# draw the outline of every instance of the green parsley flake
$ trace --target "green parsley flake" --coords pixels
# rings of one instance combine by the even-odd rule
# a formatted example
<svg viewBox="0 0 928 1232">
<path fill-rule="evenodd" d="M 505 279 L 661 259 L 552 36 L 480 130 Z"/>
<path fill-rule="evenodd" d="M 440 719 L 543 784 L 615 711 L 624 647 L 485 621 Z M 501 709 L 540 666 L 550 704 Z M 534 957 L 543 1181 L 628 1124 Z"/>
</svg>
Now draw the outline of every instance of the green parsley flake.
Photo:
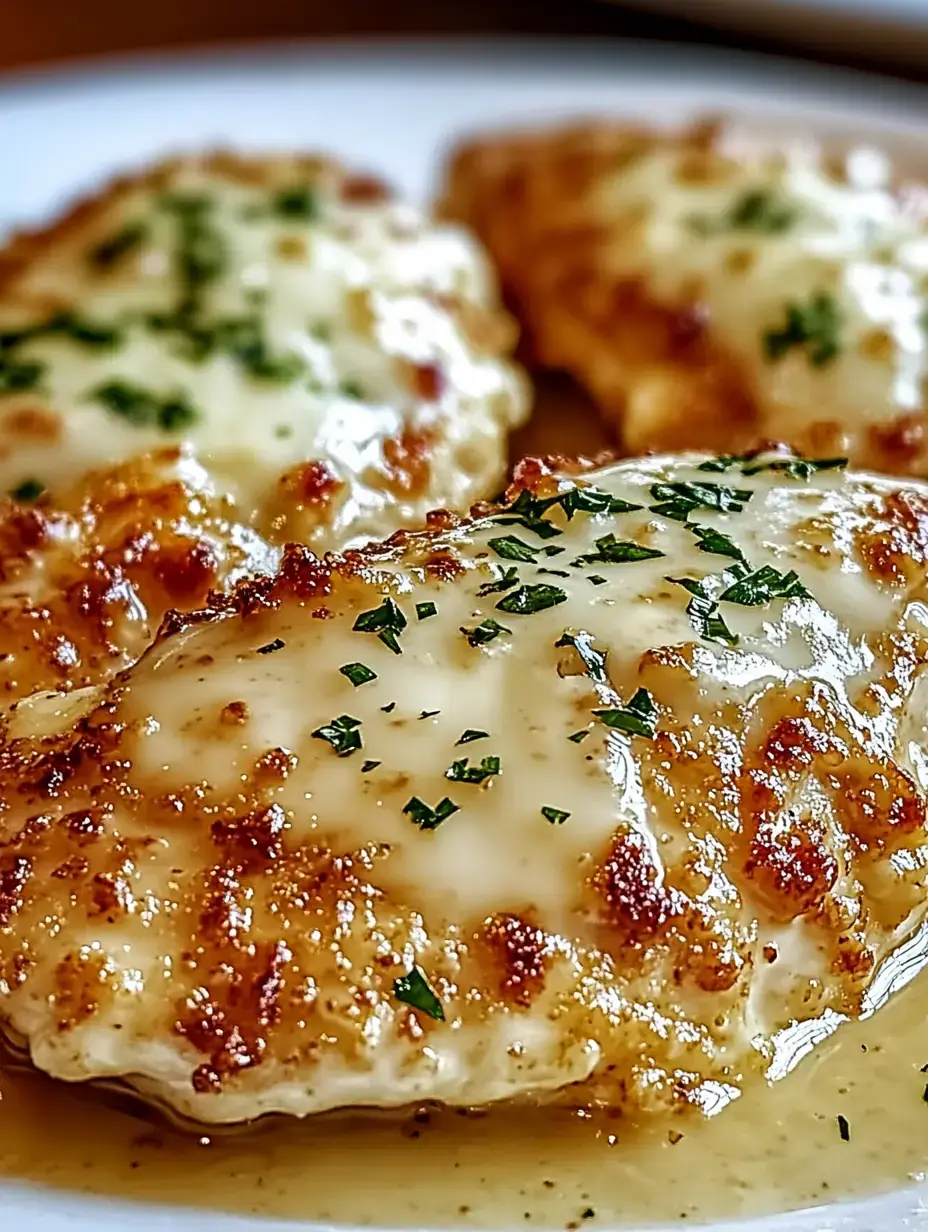
<svg viewBox="0 0 928 1232">
<path fill-rule="evenodd" d="M 365 396 L 364 386 L 356 379 L 352 378 L 344 378 L 339 385 L 339 392 L 344 396 L 353 400 L 362 401 Z"/>
<path fill-rule="evenodd" d="M 36 361 L 16 361 L 0 352 L 0 396 L 18 393 L 36 388 L 45 374 L 46 364 Z"/>
<path fill-rule="evenodd" d="M 448 797 L 444 797 L 433 809 L 415 795 L 407 803 L 402 810 L 403 814 L 408 814 L 415 825 L 422 830 L 432 830 L 437 828 L 442 822 L 459 810 L 460 806 L 453 803 Z"/>
<path fill-rule="evenodd" d="M 358 687 L 377 678 L 377 674 L 364 664 L 359 662 L 355 662 L 341 666 L 339 669 L 340 673 L 347 677 L 354 687 Z"/>
<path fill-rule="evenodd" d="M 415 607 L 417 619 L 421 621 L 437 615 L 437 607 L 434 602 L 429 601 L 425 602 L 416 603 Z"/>
<path fill-rule="evenodd" d="M 845 321 L 834 297 L 830 293 L 816 292 L 805 305 L 790 303 L 786 305 L 784 325 L 766 331 L 762 337 L 767 360 L 777 361 L 793 348 L 805 348 L 808 361 L 812 367 L 822 367 L 836 358 L 840 351 L 840 336 Z"/>
<path fill-rule="evenodd" d="M 311 222 L 317 221 L 320 213 L 318 195 L 309 185 L 294 185 L 278 191 L 271 197 L 270 208 L 272 214 L 284 219 Z"/>
<path fill-rule="evenodd" d="M 603 724 L 612 729 L 622 731 L 630 735 L 639 735 L 653 740 L 656 730 L 656 724 L 658 713 L 652 696 L 647 689 L 639 688 L 625 707 L 609 709 L 596 710 L 592 712 Z"/>
<path fill-rule="evenodd" d="M 686 611 L 696 632 L 706 640 L 732 646 L 737 644 L 738 638 L 728 627 L 718 610 L 717 602 L 711 598 L 701 581 L 695 579 L 667 577 L 667 581 L 684 588 L 692 596 L 687 606 Z"/>
<path fill-rule="evenodd" d="M 690 482 L 681 481 L 669 483 L 654 483 L 650 489 L 651 496 L 658 503 L 649 507 L 651 511 L 672 519 L 685 522 L 696 508 L 706 508 L 721 512 L 741 512 L 745 502 L 749 501 L 754 494 L 751 490 L 737 489 L 711 481 Z"/>
<path fill-rule="evenodd" d="M 570 812 L 565 811 L 549 806 L 542 806 L 540 812 L 550 824 L 561 824 L 571 816 Z"/>
<path fill-rule="evenodd" d="M 594 585 L 598 586 L 606 584 L 607 579 L 601 575 L 588 575 L 588 580 Z"/>
<path fill-rule="evenodd" d="M 379 607 L 360 614 L 353 625 L 353 631 L 375 633 L 386 646 L 397 655 L 402 653 L 398 640 L 398 635 L 407 625 L 406 617 L 396 603 L 391 597 L 387 597 Z"/>
<path fill-rule="evenodd" d="M 571 647 L 576 650 L 584 665 L 589 676 L 598 684 L 609 684 L 609 680 L 606 670 L 606 662 L 607 652 L 601 651 L 593 647 L 590 635 L 585 633 L 573 634 L 565 631 L 562 635 L 554 644 L 556 648 Z"/>
<path fill-rule="evenodd" d="M 550 608 L 566 601 L 568 596 L 562 589 L 546 584 L 527 584 L 506 596 L 495 605 L 497 609 L 508 613 L 524 615 L 532 614 Z"/>
<path fill-rule="evenodd" d="M 162 397 L 124 380 L 112 380 L 97 387 L 88 394 L 88 399 L 99 403 L 109 412 L 138 427 L 156 427 L 164 431 L 178 431 L 195 423 L 201 417 L 182 391 Z"/>
<path fill-rule="evenodd" d="M 697 538 L 697 547 L 700 551 L 711 554 L 719 555 L 733 559 L 744 565 L 747 564 L 744 555 L 731 538 L 723 533 L 711 528 L 688 524 L 688 527 Z"/>
<path fill-rule="evenodd" d="M 346 715 L 341 716 L 332 720 L 330 724 L 322 726 L 311 733 L 313 737 L 324 740 L 331 744 L 338 757 L 348 756 L 362 747 L 361 735 L 359 729 L 361 721 Z"/>
<path fill-rule="evenodd" d="M 413 967 L 407 974 L 394 980 L 393 992 L 396 999 L 420 1011 L 435 1020 L 444 1021 L 445 1017 L 442 1005 L 418 967 Z"/>
<path fill-rule="evenodd" d="M 590 733 L 589 729 L 584 729 L 571 734 L 568 738 L 571 742 L 578 743 L 582 742 Z"/>
<path fill-rule="evenodd" d="M 691 229 L 697 234 L 706 236 L 734 230 L 742 230 L 768 234 L 780 234 L 789 229 L 797 219 L 798 215 L 796 210 L 778 199 L 770 190 L 747 190 L 721 215 L 715 218 L 704 215 L 693 215 L 687 221 Z"/>
<path fill-rule="evenodd" d="M 44 483 L 36 479 L 27 479 L 11 490 L 10 495 L 16 500 L 25 503 L 34 503 L 41 495 L 45 489 Z"/>
<path fill-rule="evenodd" d="M 493 640 L 501 634 L 511 634 L 511 630 L 500 624 L 492 618 L 487 618 L 472 629 L 461 627 L 460 631 L 467 637 L 469 644 L 473 647 L 481 646 Z"/>
<path fill-rule="evenodd" d="M 788 599 L 796 597 L 811 598 L 811 594 L 802 583 L 794 570 L 784 574 L 768 564 L 737 580 L 719 595 L 719 602 L 728 602 L 743 606 L 761 606 L 775 599 Z"/>
<path fill-rule="evenodd" d="M 277 638 L 270 642 L 257 648 L 256 653 L 264 655 L 273 653 L 285 647 L 285 643 L 281 638 Z"/>
<path fill-rule="evenodd" d="M 139 220 L 127 224 L 108 238 L 97 245 L 90 253 L 90 262 L 101 270 L 109 270 L 125 257 L 143 244 L 148 237 L 149 229 L 147 225 Z"/>
<path fill-rule="evenodd" d="M 571 563 L 576 566 L 588 563 L 598 563 L 609 564 L 628 563 L 663 557 L 665 554 L 661 551 L 644 546 L 632 541 L 617 540 L 613 533 L 607 535 L 595 540 L 596 552 L 580 556 Z"/>
<path fill-rule="evenodd" d="M 368 773 L 382 764 L 380 760 L 366 760 L 362 763 L 361 772 L 365 774 Z"/>
<path fill-rule="evenodd" d="M 477 594 L 481 597 L 506 590 L 518 584 L 519 578 L 515 565 L 505 569 L 503 574 L 494 581 L 482 584 L 478 589 Z"/>
<path fill-rule="evenodd" d="M 455 743 L 459 745 L 465 744 L 480 739 L 487 738 L 490 734 L 485 731 L 474 729 L 466 729 L 462 735 Z"/>
<path fill-rule="evenodd" d="M 814 474 L 819 472 L 845 468 L 848 463 L 848 457 L 838 457 L 822 459 L 810 459 L 796 457 L 785 459 L 777 459 L 767 462 L 742 466 L 742 473 L 747 476 L 767 471 L 784 474 L 791 478 L 807 480 Z"/>
<path fill-rule="evenodd" d="M 500 774 L 500 758 L 495 756 L 491 756 L 482 759 L 480 766 L 468 766 L 468 758 L 455 761 L 445 773 L 446 778 L 453 781 L 474 784 L 480 784 L 489 778 Z"/>
<path fill-rule="evenodd" d="M 537 563 L 536 550 L 513 535 L 490 539 L 487 544 L 498 555 L 506 559 L 529 563 Z"/>
</svg>

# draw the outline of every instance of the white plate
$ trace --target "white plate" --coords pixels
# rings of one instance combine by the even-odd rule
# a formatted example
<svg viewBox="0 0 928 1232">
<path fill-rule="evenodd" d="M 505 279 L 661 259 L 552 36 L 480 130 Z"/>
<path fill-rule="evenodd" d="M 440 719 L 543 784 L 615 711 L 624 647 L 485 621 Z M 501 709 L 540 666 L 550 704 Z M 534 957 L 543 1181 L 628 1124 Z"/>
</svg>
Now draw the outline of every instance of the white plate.
<svg viewBox="0 0 928 1232">
<path fill-rule="evenodd" d="M 297 47 L 266 49 L 250 54 L 125 61 L 73 72 L 12 78 L 0 87 L 0 225 L 35 221 L 111 172 L 171 150 L 214 144 L 250 147 L 322 146 L 384 172 L 416 197 L 427 195 L 440 152 L 457 133 L 487 125 L 606 111 L 670 120 L 706 108 L 775 119 L 775 124 L 889 142 L 919 155 L 928 129 L 928 91 L 874 77 L 800 67 L 789 62 L 634 45 L 525 42 L 380 48 Z M 273 1223 L 80 1196 L 0 1181 L 0 1231 L 8 1232 L 230 1232 L 309 1229 L 310 1225 Z M 928 1226 L 928 1186 L 874 1199 L 754 1222 L 754 1232 L 878 1232 Z M 49 1152 L 54 1152 L 54 1126 L 49 1125 Z"/>
</svg>

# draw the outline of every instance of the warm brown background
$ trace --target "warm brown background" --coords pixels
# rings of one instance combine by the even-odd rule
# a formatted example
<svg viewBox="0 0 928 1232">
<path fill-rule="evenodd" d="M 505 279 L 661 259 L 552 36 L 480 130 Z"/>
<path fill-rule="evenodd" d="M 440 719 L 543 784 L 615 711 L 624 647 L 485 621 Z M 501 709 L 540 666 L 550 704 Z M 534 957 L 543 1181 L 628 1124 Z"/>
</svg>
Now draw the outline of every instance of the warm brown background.
<svg viewBox="0 0 928 1232">
<path fill-rule="evenodd" d="M 0 69 L 33 65 L 96 54 L 265 38 L 474 33 L 521 34 L 570 34 L 721 42 L 739 46 L 803 51 L 783 39 L 770 45 L 743 35 L 725 36 L 695 22 L 675 21 L 628 10 L 622 5 L 583 0 L 155 0 L 151 5 L 135 0 L 0 0 Z M 826 48 L 814 57 L 836 62 L 857 62 L 928 81 L 928 64 L 888 62 L 866 37 L 854 52 Z M 693 0 L 692 11 L 699 11 L 699 0 Z"/>
</svg>

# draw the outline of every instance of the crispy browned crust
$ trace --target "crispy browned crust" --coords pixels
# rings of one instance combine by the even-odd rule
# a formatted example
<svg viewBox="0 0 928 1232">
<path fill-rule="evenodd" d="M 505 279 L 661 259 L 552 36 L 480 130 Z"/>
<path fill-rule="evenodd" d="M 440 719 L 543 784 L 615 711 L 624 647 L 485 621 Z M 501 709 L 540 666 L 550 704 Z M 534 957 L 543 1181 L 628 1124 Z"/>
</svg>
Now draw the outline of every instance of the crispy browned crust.
<svg viewBox="0 0 928 1232">
<path fill-rule="evenodd" d="M 768 435 L 763 389 L 757 387 L 755 375 L 717 337 L 697 286 L 674 301 L 656 296 L 648 273 L 630 274 L 611 269 L 607 253 L 617 242 L 631 244 L 641 219 L 632 212 L 607 218 L 596 208 L 596 191 L 606 177 L 661 146 L 676 153 L 678 177 L 690 180 L 721 178 L 734 165 L 727 120 L 715 119 L 668 131 L 607 120 L 592 120 L 549 130 L 494 135 L 462 144 L 449 159 L 440 213 L 472 227 L 499 267 L 505 296 L 521 323 L 527 361 L 539 367 L 565 370 L 591 393 L 628 454 L 701 447 L 735 452 L 754 447 Z M 891 473 L 924 474 L 928 468 L 925 406 L 864 429 L 851 452 L 854 463 Z M 822 408 L 790 443 L 810 456 L 845 452 L 842 423 L 833 408 Z M 839 178 L 844 173 L 837 159 L 828 173 Z"/>
</svg>

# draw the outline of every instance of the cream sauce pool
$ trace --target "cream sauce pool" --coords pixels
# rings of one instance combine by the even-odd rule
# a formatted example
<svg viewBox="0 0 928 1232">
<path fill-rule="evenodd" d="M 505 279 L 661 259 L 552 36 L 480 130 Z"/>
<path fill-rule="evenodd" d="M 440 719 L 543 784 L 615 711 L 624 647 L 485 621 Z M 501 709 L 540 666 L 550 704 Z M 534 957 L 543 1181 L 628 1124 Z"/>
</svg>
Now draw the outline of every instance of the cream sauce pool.
<svg viewBox="0 0 928 1232">
<path fill-rule="evenodd" d="M 553 1110 L 511 1110 L 471 1116 L 423 1109 L 398 1118 L 332 1114 L 297 1124 L 277 1122 L 249 1132 L 197 1139 L 140 1119 L 44 1079 L 0 1073 L 0 1179 L 23 1180 L 75 1191 L 263 1216 L 389 1226 L 574 1227 L 745 1217 L 878 1192 L 928 1177 L 928 1040 L 925 1029 L 928 971 L 870 1019 L 844 1026 L 785 1079 L 769 1087 L 760 1082 L 713 1120 L 682 1120 L 645 1131 L 622 1120 L 587 1121 Z M 545 414 L 516 442 L 519 453 L 566 448 L 567 424 L 574 445 L 593 451 L 603 443 L 583 407 L 566 416 L 558 397 L 559 415 Z"/>
</svg>

